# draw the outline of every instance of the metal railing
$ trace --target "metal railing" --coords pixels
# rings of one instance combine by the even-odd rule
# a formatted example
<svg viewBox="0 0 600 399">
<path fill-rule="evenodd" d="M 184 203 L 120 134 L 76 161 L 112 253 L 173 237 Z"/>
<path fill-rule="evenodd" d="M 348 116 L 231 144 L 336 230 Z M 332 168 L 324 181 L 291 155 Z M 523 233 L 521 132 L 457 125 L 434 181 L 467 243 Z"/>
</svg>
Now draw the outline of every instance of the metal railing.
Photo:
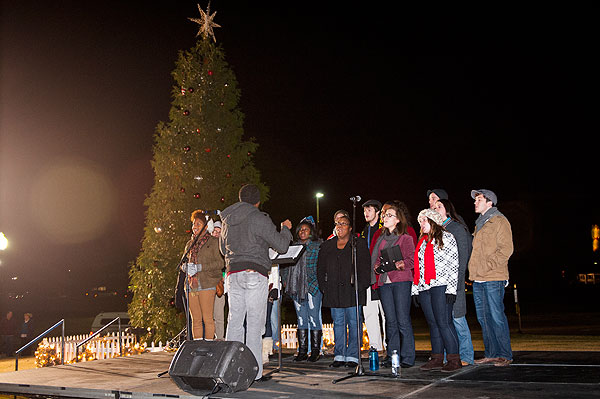
<svg viewBox="0 0 600 399">
<path fill-rule="evenodd" d="M 79 348 L 87 343 L 91 340 L 95 338 L 111 325 L 116 322 L 118 322 L 118 337 L 119 353 L 122 357 L 123 351 L 122 339 L 121 322 L 120 317 L 117 317 L 111 321 L 94 333 L 89 337 L 80 343 L 76 345 L 75 352 L 75 361 L 78 361 Z"/>
<path fill-rule="evenodd" d="M 49 333 L 60 325 L 62 325 L 61 342 L 61 357 L 60 364 L 64 364 L 65 342 L 65 333 L 64 318 L 51 327 L 22 347 L 15 352 L 15 371 L 18 371 L 18 364 L 19 354 L 23 351 L 28 348 L 36 342 L 45 337 Z"/>
</svg>

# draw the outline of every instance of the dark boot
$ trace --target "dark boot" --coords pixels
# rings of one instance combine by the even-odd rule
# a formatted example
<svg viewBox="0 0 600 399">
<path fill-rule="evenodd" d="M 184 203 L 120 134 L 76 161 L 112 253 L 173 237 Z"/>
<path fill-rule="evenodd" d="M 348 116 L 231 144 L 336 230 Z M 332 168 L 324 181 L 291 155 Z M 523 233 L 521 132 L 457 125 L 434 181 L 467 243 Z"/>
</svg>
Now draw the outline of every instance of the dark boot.
<svg viewBox="0 0 600 399">
<path fill-rule="evenodd" d="M 320 354 L 322 334 L 322 330 L 311 330 L 311 354 L 309 358 L 307 359 L 311 362 L 315 362 L 320 358 Z"/>
<path fill-rule="evenodd" d="M 431 354 L 431 359 L 425 364 L 420 367 L 420 369 L 425 371 L 430 370 L 437 370 L 441 369 L 444 365 L 443 360 L 443 354 Z"/>
<path fill-rule="evenodd" d="M 294 359 L 294 361 L 305 361 L 308 357 L 307 353 L 308 351 L 308 329 L 297 329 L 298 347 L 298 353 Z"/>
<path fill-rule="evenodd" d="M 448 354 L 446 355 L 447 361 L 446 365 L 443 366 L 441 370 L 443 372 L 453 372 L 463 367 L 462 366 L 462 365 L 459 354 Z"/>
</svg>

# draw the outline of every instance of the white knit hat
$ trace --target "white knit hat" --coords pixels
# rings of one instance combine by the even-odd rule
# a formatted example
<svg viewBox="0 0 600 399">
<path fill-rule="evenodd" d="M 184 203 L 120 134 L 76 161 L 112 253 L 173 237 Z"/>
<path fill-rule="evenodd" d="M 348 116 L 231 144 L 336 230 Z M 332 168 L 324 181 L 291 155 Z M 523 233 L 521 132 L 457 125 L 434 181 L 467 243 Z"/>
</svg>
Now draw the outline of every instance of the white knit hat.
<svg viewBox="0 0 600 399">
<path fill-rule="evenodd" d="M 427 208 L 419 212 L 417 220 L 418 219 L 419 221 L 422 217 L 426 217 L 428 218 L 437 224 L 441 226 L 442 226 L 445 220 L 443 218 L 439 213 L 434 210 Z"/>
</svg>

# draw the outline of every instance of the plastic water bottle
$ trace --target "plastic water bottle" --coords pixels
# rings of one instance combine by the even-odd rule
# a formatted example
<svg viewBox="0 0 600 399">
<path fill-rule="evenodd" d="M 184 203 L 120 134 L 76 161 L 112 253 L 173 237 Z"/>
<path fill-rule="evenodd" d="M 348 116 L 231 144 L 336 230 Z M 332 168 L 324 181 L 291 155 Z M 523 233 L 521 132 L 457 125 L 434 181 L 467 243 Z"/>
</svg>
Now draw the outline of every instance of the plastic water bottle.
<svg viewBox="0 0 600 399">
<path fill-rule="evenodd" d="M 397 350 L 393 350 L 391 358 L 392 364 L 392 373 L 394 376 L 398 376 L 400 371 L 400 359 Z"/>
<path fill-rule="evenodd" d="M 369 354 L 369 367 L 371 371 L 377 371 L 379 368 L 379 358 L 377 350 L 373 347 L 370 347 Z"/>
</svg>

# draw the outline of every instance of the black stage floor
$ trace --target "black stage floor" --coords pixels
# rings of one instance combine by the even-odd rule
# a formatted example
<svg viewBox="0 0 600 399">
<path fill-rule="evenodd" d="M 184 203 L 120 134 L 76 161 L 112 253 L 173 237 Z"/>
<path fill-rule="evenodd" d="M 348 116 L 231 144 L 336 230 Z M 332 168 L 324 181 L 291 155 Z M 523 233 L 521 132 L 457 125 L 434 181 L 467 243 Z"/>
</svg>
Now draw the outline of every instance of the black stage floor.
<svg viewBox="0 0 600 399">
<path fill-rule="evenodd" d="M 328 368 L 333 358 L 325 357 L 315 363 L 293 362 L 290 354 L 283 359 L 281 371 L 274 372 L 270 381 L 254 383 L 248 390 L 228 394 L 222 392 L 209 396 L 216 398 L 392 398 L 585 398 L 600 398 L 600 352 L 514 352 L 514 363 L 508 367 L 501 368 L 492 366 L 468 366 L 454 373 L 423 372 L 417 367 L 427 361 L 428 353 L 417 352 L 417 366 L 402 370 L 402 377 L 393 379 L 380 376 L 365 376 L 355 377 L 333 384 L 333 380 L 343 377 L 353 370 Z M 101 360 L 71 365 L 19 371 L 0 374 L 0 397 L 12 394 L 49 396 L 65 398 L 198 398 L 179 389 L 168 374 L 158 377 L 159 373 L 168 370 L 173 353 L 155 352 L 132 357 Z M 272 361 L 264 367 L 266 373 L 278 367 L 277 360 L 274 356 Z M 368 361 L 364 358 L 363 365 L 368 373 Z M 381 369 L 380 374 L 389 374 L 390 369 Z M 481 357 L 482 353 L 476 353 L 476 358 Z"/>
</svg>

